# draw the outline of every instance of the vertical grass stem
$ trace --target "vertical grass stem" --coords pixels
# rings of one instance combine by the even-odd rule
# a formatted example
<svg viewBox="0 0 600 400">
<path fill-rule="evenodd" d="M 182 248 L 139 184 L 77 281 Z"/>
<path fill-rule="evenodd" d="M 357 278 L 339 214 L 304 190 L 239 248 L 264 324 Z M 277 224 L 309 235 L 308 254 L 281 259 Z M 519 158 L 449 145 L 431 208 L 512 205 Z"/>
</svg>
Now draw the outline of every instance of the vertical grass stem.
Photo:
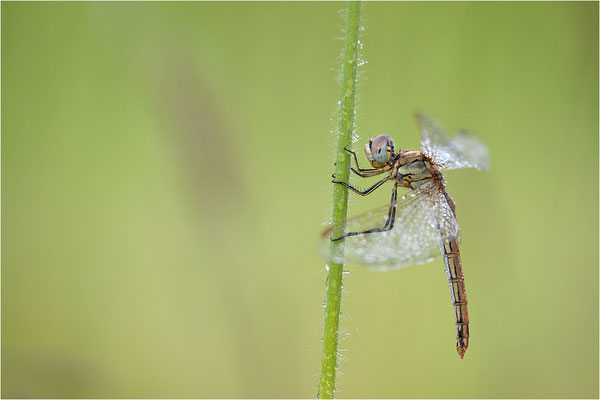
<svg viewBox="0 0 600 400">
<path fill-rule="evenodd" d="M 339 123 L 337 135 L 336 164 L 335 175 L 340 181 L 348 182 L 350 157 L 345 148 L 350 148 L 354 124 L 354 108 L 357 66 L 359 46 L 358 36 L 360 24 L 360 1 L 347 1 L 345 37 L 342 66 L 342 91 L 339 106 Z M 328 269 L 323 342 L 322 369 L 319 387 L 318 398 L 329 399 L 334 398 L 338 353 L 339 326 L 342 286 L 343 264 L 328 262 Z M 341 185 L 334 185 L 332 223 L 336 227 L 332 233 L 332 237 L 340 237 L 344 232 L 344 225 L 347 214 L 348 192 L 346 188 Z M 331 259 L 340 259 L 332 256 L 343 254 L 344 250 L 344 240 L 331 242 Z"/>
</svg>

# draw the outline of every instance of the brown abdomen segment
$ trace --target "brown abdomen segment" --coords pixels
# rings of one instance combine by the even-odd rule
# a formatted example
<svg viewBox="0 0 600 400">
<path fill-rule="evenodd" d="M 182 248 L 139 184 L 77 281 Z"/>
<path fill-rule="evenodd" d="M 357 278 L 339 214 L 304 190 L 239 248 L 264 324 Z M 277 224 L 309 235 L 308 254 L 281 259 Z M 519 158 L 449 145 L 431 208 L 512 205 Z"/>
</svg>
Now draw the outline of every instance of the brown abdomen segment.
<svg viewBox="0 0 600 400">
<path fill-rule="evenodd" d="M 457 351 L 462 360 L 468 346 L 469 330 L 469 322 L 467 306 L 467 300 L 459 248 L 457 238 L 451 240 L 443 245 L 444 256 L 444 260 L 454 307 L 457 336 Z"/>
</svg>

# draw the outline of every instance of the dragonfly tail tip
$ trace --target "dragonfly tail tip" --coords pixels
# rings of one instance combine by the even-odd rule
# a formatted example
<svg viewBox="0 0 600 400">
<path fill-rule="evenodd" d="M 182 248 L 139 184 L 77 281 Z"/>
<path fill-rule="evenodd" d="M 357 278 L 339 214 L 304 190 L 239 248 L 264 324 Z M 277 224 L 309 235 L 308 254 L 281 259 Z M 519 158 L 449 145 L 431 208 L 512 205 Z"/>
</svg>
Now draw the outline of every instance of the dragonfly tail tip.
<svg viewBox="0 0 600 400">
<path fill-rule="evenodd" d="M 467 348 L 466 346 L 457 346 L 457 352 L 461 359 L 463 359 L 466 352 Z"/>
</svg>

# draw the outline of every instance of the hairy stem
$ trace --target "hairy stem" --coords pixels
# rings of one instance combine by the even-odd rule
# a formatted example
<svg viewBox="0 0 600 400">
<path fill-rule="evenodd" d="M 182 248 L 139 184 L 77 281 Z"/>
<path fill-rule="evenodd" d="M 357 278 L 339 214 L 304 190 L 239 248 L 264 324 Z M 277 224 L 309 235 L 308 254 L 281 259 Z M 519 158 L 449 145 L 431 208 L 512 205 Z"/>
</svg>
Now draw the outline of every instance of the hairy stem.
<svg viewBox="0 0 600 400">
<path fill-rule="evenodd" d="M 345 148 L 350 148 L 353 129 L 356 75 L 359 44 L 358 40 L 360 13 L 360 1 L 347 1 L 347 7 L 345 37 L 342 71 L 342 91 L 339 106 L 339 123 L 337 135 L 336 164 L 335 176 L 339 181 L 348 182 L 350 158 Z M 343 264 L 328 262 L 327 288 L 325 312 L 325 322 L 323 340 L 322 369 L 319 387 L 318 398 L 329 399 L 334 398 L 337 361 L 340 311 L 342 288 L 342 280 Z M 334 185 L 332 223 L 334 229 L 331 237 L 339 237 L 343 235 L 347 213 L 348 191 L 343 185 Z M 340 259 L 336 256 L 344 253 L 344 241 L 340 240 L 331 243 L 331 259 Z"/>
</svg>

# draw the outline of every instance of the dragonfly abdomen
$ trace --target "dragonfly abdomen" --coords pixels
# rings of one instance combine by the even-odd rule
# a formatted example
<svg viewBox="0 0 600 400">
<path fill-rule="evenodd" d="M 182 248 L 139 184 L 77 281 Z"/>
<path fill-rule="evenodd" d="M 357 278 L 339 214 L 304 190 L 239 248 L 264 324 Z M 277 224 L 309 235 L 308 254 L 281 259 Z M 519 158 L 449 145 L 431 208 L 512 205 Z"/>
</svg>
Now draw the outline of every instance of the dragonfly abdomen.
<svg viewBox="0 0 600 400">
<path fill-rule="evenodd" d="M 466 292 L 457 238 L 455 238 L 443 244 L 444 257 L 444 261 L 448 278 L 455 313 L 455 317 L 457 336 L 457 352 L 462 359 L 468 346 L 469 330 L 469 323 Z"/>
</svg>

